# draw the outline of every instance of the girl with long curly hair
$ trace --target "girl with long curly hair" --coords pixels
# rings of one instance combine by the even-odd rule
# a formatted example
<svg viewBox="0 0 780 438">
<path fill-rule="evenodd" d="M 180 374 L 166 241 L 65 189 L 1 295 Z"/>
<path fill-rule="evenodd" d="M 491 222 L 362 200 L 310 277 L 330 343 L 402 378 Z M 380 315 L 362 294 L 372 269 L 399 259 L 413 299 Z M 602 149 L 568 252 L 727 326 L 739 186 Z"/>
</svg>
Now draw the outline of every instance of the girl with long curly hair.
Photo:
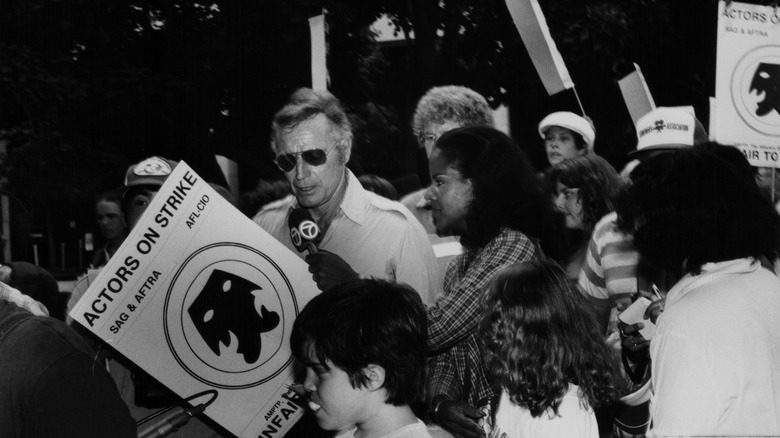
<svg viewBox="0 0 780 438">
<path fill-rule="evenodd" d="M 595 320 L 584 308 L 583 299 L 560 266 L 551 261 L 531 261 L 512 265 L 504 269 L 495 277 L 490 292 L 482 303 L 483 316 L 479 326 L 479 331 L 486 367 L 501 387 L 502 391 L 491 436 L 497 438 L 579 437 L 598 438 L 599 434 L 594 409 L 611 403 L 619 398 L 621 390 L 615 382 L 621 382 L 618 360 L 603 341 L 600 328 Z"/>
</svg>

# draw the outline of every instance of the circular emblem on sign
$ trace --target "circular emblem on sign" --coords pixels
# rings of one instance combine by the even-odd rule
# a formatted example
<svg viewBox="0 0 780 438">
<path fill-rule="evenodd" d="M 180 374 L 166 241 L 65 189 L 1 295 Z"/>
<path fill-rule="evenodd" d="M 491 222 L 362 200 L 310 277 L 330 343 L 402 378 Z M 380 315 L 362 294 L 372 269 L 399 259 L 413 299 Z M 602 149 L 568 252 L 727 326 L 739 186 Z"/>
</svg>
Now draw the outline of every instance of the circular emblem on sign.
<svg viewBox="0 0 780 438">
<path fill-rule="evenodd" d="M 314 221 L 306 220 L 299 225 L 301 235 L 308 240 L 313 240 L 317 237 L 319 233 L 319 229 L 317 225 Z"/>
<path fill-rule="evenodd" d="M 279 267 L 265 254 L 253 248 L 237 243 L 216 243 L 200 249 L 192 254 L 183 262 L 173 278 L 166 293 L 164 309 L 164 330 L 167 343 L 174 357 L 184 370 L 198 380 L 215 387 L 237 389 L 257 386 L 277 376 L 293 360 L 286 340 L 289 336 L 294 319 L 298 312 L 298 306 L 289 281 Z"/>
<path fill-rule="evenodd" d="M 750 128 L 764 135 L 780 136 L 780 45 L 768 45 L 756 48 L 744 55 L 737 63 L 731 76 L 731 92 L 733 104 L 739 116 Z"/>
</svg>

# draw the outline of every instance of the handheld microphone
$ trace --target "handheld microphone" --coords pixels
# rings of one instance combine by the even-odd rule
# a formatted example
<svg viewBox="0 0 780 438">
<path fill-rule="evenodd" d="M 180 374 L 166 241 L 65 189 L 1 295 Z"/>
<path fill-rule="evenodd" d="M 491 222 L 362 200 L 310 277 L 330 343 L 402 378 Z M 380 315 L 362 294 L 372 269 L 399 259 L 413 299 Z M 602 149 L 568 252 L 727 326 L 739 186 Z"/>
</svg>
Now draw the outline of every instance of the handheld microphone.
<svg viewBox="0 0 780 438">
<path fill-rule="evenodd" d="M 313 219 L 310 212 L 304 208 L 296 208 L 291 212 L 288 220 L 288 224 L 290 229 L 290 236 L 293 244 L 298 251 L 302 252 L 307 248 L 310 254 L 319 252 L 316 245 L 321 239 L 319 227 Z"/>
</svg>

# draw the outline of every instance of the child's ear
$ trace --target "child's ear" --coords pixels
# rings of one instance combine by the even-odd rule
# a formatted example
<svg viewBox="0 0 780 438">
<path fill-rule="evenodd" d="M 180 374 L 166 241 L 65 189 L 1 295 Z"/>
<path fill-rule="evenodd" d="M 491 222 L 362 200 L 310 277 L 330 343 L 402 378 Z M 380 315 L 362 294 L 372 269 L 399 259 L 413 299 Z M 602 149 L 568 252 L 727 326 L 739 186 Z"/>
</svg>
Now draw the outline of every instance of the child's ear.
<svg viewBox="0 0 780 438">
<path fill-rule="evenodd" d="M 374 364 L 369 364 L 363 371 L 367 379 L 366 388 L 372 391 L 374 391 L 382 388 L 384 383 L 385 377 L 385 370 L 382 366 Z"/>
</svg>

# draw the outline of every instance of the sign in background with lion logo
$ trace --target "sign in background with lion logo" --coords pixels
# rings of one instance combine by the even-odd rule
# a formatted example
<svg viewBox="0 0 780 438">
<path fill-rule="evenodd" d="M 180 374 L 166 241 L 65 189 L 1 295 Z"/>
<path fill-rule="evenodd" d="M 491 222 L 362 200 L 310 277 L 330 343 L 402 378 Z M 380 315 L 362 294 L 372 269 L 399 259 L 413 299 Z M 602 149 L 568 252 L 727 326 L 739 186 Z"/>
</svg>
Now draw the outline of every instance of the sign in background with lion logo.
<svg viewBox="0 0 780 438">
<path fill-rule="evenodd" d="M 716 99 L 710 115 L 710 136 L 719 142 L 738 146 L 754 166 L 780 167 L 780 14 L 772 7 L 732 2 L 727 5 L 721 0 L 719 10 L 716 91 Z"/>
</svg>

